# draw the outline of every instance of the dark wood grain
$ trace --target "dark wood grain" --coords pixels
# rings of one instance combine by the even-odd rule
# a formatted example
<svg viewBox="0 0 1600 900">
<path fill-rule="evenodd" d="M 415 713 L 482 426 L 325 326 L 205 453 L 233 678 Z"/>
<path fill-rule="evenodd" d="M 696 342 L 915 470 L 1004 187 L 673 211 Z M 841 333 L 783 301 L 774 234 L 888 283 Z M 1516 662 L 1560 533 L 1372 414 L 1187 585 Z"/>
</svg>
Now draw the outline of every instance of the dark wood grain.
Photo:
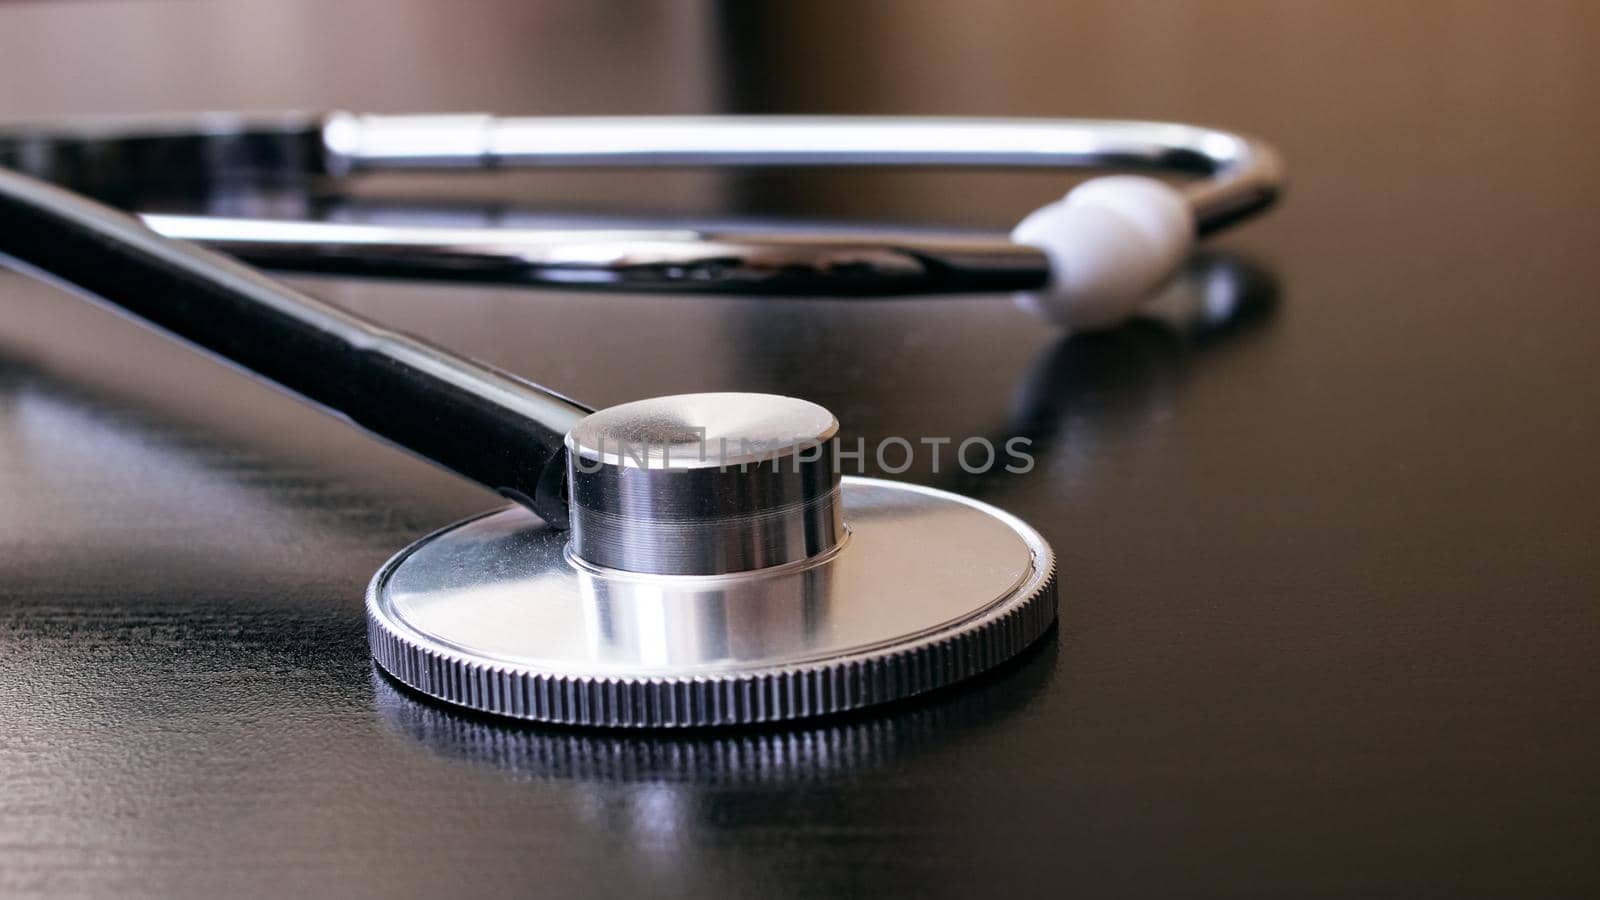
<svg viewBox="0 0 1600 900">
<path fill-rule="evenodd" d="M 605 79 L 480 84 L 455 66 L 413 67 L 425 101 L 601 112 L 680 109 L 1130 116 L 1200 120 L 1257 132 L 1283 145 L 1295 183 L 1282 210 L 1224 241 L 1214 264 L 1249 280 L 1253 313 L 1217 335 L 1144 326 L 1065 340 L 998 298 L 883 302 L 618 297 L 308 279 L 308 290 L 603 405 L 649 395 L 720 388 L 786 392 L 829 405 L 851 436 L 1021 434 L 1035 438 L 1040 465 L 1026 477 L 935 474 L 925 464 L 902 477 L 979 495 L 1038 526 L 1061 556 L 1063 625 L 1031 654 L 974 685 L 879 713 L 788 729 L 659 738 L 517 727 L 450 713 L 403 694 L 370 669 L 360 608 L 365 581 L 384 558 L 421 534 L 494 503 L 494 498 L 56 289 L 0 273 L 0 894 L 11 896 L 426 896 L 455 894 L 819 896 L 1198 895 L 1587 896 L 1600 891 L 1600 565 L 1600 252 L 1600 72 L 1596 7 L 1582 3 L 905 4 L 738 6 L 705 38 L 718 53 L 619 55 L 719 11 L 680 3 L 675 25 L 602 3 L 586 14 L 522 12 L 504 21 L 543 42 L 564 26 L 563 61 L 592 59 Z M 1047 177 L 844 174 L 587 180 L 602 201 L 1005 225 L 1061 187 Z M 405 85 L 360 78 L 239 82 L 271 60 L 221 51 L 251 39 L 224 29 L 212 54 L 191 55 L 166 105 L 408 105 Z M 86 110 L 142 103 L 32 53 L 0 60 L 20 113 L 38 96 Z M 341 12 L 316 41 L 451 57 L 452 40 L 404 41 L 440 12 L 400 3 L 386 29 L 367 35 Z M 64 41 L 50 23 L 88 27 L 78 4 L 0 8 L 0 41 Z M 441 28 L 511 74 L 518 40 L 489 40 L 490 3 Z M 572 182 L 539 178 L 469 185 L 479 199 L 576 194 Z M 91 39 L 121 60 L 161 36 L 112 34 L 117 13 Z"/>
</svg>

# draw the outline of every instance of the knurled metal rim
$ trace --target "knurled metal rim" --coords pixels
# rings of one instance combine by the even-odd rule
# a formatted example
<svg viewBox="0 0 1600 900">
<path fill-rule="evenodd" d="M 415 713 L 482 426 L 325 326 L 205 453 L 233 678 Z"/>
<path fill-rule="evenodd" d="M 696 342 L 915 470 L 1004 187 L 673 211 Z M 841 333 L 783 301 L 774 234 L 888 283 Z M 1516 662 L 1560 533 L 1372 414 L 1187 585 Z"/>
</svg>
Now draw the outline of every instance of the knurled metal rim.
<svg viewBox="0 0 1600 900">
<path fill-rule="evenodd" d="M 1038 534 L 1015 517 L 990 508 L 1026 537 L 1033 549 L 1034 576 L 1015 593 L 974 616 L 908 642 L 868 648 L 827 659 L 763 669 L 740 669 L 681 678 L 574 676 L 507 665 L 487 664 L 454 652 L 428 647 L 393 627 L 377 610 L 378 595 L 389 574 L 432 534 L 393 557 L 375 574 L 365 598 L 372 658 L 390 676 L 421 694 L 476 711 L 554 724 L 625 728 L 683 728 L 771 723 L 848 711 L 922 694 L 977 675 L 1020 653 L 1047 631 L 1057 618 L 1056 567 L 1053 552 Z M 435 533 L 439 534 L 483 517 L 477 516 Z"/>
<path fill-rule="evenodd" d="M 835 716 L 777 727 L 661 732 L 639 729 L 526 728 L 520 721 L 463 713 L 447 704 L 422 701 L 373 663 L 370 672 L 377 714 L 391 732 L 450 760 L 481 766 L 514 779 L 614 785 L 687 785 L 699 787 L 792 786 L 865 776 L 908 758 L 925 755 L 961 734 L 1012 718 L 1036 702 L 1052 677 L 1056 650 L 1047 634 L 1014 661 L 1022 663 L 1001 676 L 877 715 Z"/>
</svg>

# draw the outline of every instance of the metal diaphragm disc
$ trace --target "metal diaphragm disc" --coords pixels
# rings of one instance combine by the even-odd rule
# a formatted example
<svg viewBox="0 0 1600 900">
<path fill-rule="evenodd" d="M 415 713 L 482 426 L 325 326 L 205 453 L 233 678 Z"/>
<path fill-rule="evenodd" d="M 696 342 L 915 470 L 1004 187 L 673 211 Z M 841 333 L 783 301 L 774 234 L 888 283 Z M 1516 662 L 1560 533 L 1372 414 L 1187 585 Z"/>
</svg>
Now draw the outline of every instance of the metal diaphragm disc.
<svg viewBox="0 0 1600 900">
<path fill-rule="evenodd" d="M 1031 527 L 992 506 L 934 489 L 873 479 L 847 478 L 842 481 L 847 539 L 828 555 L 770 569 L 714 576 L 637 574 L 594 567 L 570 557 L 566 536 L 520 508 L 503 509 L 454 525 L 417 542 L 386 563 L 368 588 L 367 610 L 373 659 L 394 678 L 421 693 L 478 711 L 546 722 L 613 727 L 685 727 L 770 722 L 854 709 L 930 691 L 993 667 L 1032 644 L 1057 618 L 1053 551 Z"/>
</svg>

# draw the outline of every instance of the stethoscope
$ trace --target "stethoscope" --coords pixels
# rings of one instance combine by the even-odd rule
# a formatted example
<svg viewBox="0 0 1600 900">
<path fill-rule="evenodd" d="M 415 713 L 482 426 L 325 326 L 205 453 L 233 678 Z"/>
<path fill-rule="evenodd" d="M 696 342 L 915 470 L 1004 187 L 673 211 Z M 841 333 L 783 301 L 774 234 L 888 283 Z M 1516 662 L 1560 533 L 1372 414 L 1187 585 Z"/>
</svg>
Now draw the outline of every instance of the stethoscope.
<svg viewBox="0 0 1600 900">
<path fill-rule="evenodd" d="M 1227 132 L 1181 125 L 1108 121 L 829 119 L 509 119 L 484 116 L 332 116 L 44 126 L 0 132 L 0 162 L 27 175 L 0 169 L 0 249 L 23 267 L 63 281 L 516 501 L 417 541 L 385 564 L 368 587 L 367 614 L 373 659 L 388 675 L 416 692 L 474 710 L 540 721 L 603 726 L 702 726 L 774 721 L 848 710 L 926 692 L 989 669 L 1034 643 L 1057 619 L 1055 554 L 1036 530 L 997 508 L 938 489 L 839 474 L 836 419 L 824 408 L 794 397 L 734 393 L 663 396 L 593 412 L 560 394 L 315 300 L 197 243 L 276 268 L 648 291 L 874 295 L 1012 291 L 1030 308 L 1071 329 L 1105 328 L 1129 317 L 1184 264 L 1196 239 L 1268 207 L 1281 189 L 1282 169 L 1270 147 Z M 1179 187 L 1144 175 L 1099 176 L 1025 218 L 1008 237 L 848 234 L 828 229 L 504 228 L 395 225 L 154 214 L 134 218 L 41 179 L 79 185 L 174 174 L 198 178 L 343 178 L 386 169 L 535 166 L 865 165 L 1138 169 L 1199 177 Z"/>
</svg>

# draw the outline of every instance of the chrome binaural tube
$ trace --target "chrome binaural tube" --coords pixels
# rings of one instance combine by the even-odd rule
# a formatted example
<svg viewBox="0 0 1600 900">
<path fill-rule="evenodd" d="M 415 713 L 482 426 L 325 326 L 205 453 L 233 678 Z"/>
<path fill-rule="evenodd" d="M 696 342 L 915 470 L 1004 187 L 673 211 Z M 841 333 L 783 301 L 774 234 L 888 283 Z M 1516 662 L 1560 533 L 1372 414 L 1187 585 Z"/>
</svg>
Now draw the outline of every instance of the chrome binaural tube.
<svg viewBox="0 0 1600 900">
<path fill-rule="evenodd" d="M 961 237 L 881 232 L 851 234 L 794 228 L 728 232 L 701 229 L 527 228 L 406 225 L 148 214 L 141 219 L 160 234 L 201 243 L 267 268 L 325 273 L 658 292 L 797 294 L 871 296 L 1027 290 L 1041 286 L 1049 279 L 1049 261 L 1040 250 L 997 237 Z"/>
<path fill-rule="evenodd" d="M 339 177 L 396 169 L 647 166 L 907 166 L 1058 169 L 1120 168 L 1190 177 L 1183 190 L 1201 234 L 1217 230 L 1271 205 L 1283 183 L 1276 152 L 1263 143 L 1231 132 L 1178 124 L 1097 120 L 830 118 L 799 117 L 509 118 L 480 115 L 335 115 L 217 116 L 190 122 L 145 119 L 0 129 L 0 162 L 46 178 L 113 192 L 117 180 L 149 178 L 152 172 L 197 177 Z M 146 223 L 163 235 L 205 243 L 249 261 L 282 269 L 656 291 L 871 295 L 1027 290 L 1042 286 L 1051 274 L 1043 253 L 1000 234 L 959 239 L 916 233 L 846 235 L 795 228 L 758 233 L 687 229 L 517 229 L 371 225 L 207 216 L 146 216 Z"/>
<path fill-rule="evenodd" d="M 1109 168 L 1157 171 L 1202 177 L 1186 189 L 1199 230 L 1207 232 L 1271 203 L 1282 184 L 1281 165 L 1272 149 L 1259 141 L 1225 131 L 1181 124 L 1114 120 L 1066 120 L 873 117 L 498 117 L 485 115 L 393 116 L 335 113 L 322 127 L 328 167 L 335 171 L 452 167 L 903 166 L 1070 169 Z"/>
</svg>

